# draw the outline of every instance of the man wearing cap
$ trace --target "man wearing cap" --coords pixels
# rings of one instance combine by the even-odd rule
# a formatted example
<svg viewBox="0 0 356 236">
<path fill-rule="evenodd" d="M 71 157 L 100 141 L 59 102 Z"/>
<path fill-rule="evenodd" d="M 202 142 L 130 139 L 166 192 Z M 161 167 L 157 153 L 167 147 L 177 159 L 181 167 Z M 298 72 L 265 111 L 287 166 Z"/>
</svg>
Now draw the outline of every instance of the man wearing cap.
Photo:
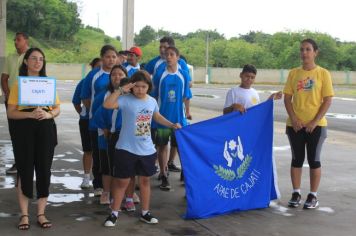
<svg viewBox="0 0 356 236">
<path fill-rule="evenodd" d="M 140 70 L 140 66 L 139 62 L 142 56 L 142 51 L 139 47 L 133 46 L 135 47 L 131 47 L 130 50 L 127 51 L 127 62 L 122 65 L 127 69 L 128 74 L 129 79 L 136 71 Z"/>
</svg>

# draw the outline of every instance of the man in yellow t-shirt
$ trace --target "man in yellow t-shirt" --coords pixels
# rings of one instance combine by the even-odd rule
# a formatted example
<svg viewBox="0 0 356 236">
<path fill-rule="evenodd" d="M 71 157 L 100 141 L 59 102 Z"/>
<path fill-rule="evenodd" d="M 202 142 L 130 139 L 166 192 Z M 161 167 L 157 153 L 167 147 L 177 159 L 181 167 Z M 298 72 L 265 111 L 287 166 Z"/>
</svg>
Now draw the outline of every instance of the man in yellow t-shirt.
<svg viewBox="0 0 356 236">
<path fill-rule="evenodd" d="M 15 36 L 14 42 L 16 50 L 16 53 L 10 54 L 6 59 L 5 63 L 4 68 L 1 75 L 1 86 L 3 94 L 5 97 L 5 105 L 7 109 L 7 103 L 10 93 L 10 89 L 17 79 L 19 72 L 19 68 L 22 63 L 23 59 L 25 53 L 29 47 L 28 42 L 29 38 L 27 34 L 22 32 L 17 32 Z M 15 163 L 12 167 L 6 170 L 6 174 L 16 174 L 17 172 Z M 10 136 L 12 140 L 12 135 L 11 120 L 8 120 Z"/>
</svg>

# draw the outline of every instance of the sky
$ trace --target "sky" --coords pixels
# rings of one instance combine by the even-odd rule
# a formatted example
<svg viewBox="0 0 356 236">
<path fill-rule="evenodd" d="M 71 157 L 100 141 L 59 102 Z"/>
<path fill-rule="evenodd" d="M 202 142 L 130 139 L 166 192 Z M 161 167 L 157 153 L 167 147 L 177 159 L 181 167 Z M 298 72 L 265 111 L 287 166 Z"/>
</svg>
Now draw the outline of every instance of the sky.
<svg viewBox="0 0 356 236">
<path fill-rule="evenodd" d="M 134 32 L 138 33 L 144 26 L 149 25 L 157 30 L 162 29 L 183 34 L 201 29 L 206 30 L 216 30 L 227 38 L 237 37 L 241 34 L 245 34 L 251 31 L 260 31 L 271 34 L 278 32 L 307 30 L 322 33 L 326 33 L 342 41 L 351 41 L 356 42 L 356 34 L 354 25 L 356 21 L 356 1 L 350 0 L 135 0 L 135 9 Z M 114 37 L 122 34 L 122 26 L 123 0 L 72 0 L 78 2 L 80 9 L 80 16 L 83 24 L 99 27 L 107 34 Z"/>
</svg>

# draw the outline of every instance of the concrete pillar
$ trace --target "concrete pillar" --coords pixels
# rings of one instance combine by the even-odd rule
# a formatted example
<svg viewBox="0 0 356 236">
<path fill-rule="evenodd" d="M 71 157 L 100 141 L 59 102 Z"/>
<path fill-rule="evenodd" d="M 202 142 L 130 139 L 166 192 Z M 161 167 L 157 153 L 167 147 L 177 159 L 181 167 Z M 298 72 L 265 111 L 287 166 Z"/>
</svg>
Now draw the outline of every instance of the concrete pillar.
<svg viewBox="0 0 356 236">
<path fill-rule="evenodd" d="M 123 0 L 123 25 L 122 42 L 122 46 L 123 50 L 124 50 L 128 49 L 134 45 L 134 0 Z"/>
<path fill-rule="evenodd" d="M 0 73 L 2 72 L 5 59 L 6 36 L 6 4 L 7 0 L 0 0 Z"/>
</svg>

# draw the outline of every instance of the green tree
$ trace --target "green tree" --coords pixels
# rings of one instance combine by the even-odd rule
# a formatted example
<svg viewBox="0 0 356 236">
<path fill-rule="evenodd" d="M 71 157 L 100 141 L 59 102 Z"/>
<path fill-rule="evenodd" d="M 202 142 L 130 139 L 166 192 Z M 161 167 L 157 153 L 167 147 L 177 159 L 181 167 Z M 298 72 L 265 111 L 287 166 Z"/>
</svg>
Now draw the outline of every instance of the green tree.
<svg viewBox="0 0 356 236">
<path fill-rule="evenodd" d="M 26 32 L 32 36 L 51 40 L 53 39 L 57 40 L 68 39 L 72 38 L 74 34 L 78 32 L 81 22 L 79 18 L 78 8 L 76 2 L 68 2 L 65 0 L 28 0 L 24 1 L 20 0 L 9 0 L 7 6 L 8 28 L 14 31 L 22 31 Z"/>
<path fill-rule="evenodd" d="M 179 48 L 181 54 L 185 56 L 189 64 L 191 64 L 197 66 L 205 66 L 205 60 L 206 42 L 204 39 L 198 38 L 190 38 L 192 39 L 180 40 L 176 40 L 176 44 L 177 48 Z"/>
<path fill-rule="evenodd" d="M 211 59 L 211 63 L 210 65 L 214 67 L 226 67 L 228 63 L 227 59 L 228 58 L 224 56 L 227 45 L 227 40 L 217 40 L 210 43 L 209 51 L 210 53 L 209 55 Z"/>
<path fill-rule="evenodd" d="M 188 33 L 186 36 L 186 38 L 198 38 L 206 40 L 208 35 L 210 41 L 218 40 L 221 39 L 225 39 L 224 35 L 219 33 L 218 33 L 216 29 L 212 30 L 206 30 L 198 29 L 197 31 Z"/>
<path fill-rule="evenodd" d="M 155 30 L 150 26 L 146 25 L 148 26 L 146 26 L 140 30 L 139 34 L 135 34 L 134 40 L 136 45 L 140 46 L 144 46 L 153 41 L 156 40 L 156 36 L 157 34 Z"/>
<path fill-rule="evenodd" d="M 260 31 L 250 31 L 250 32 L 244 35 L 242 35 L 240 34 L 239 38 L 245 40 L 246 42 L 253 43 L 257 43 L 261 45 L 263 45 L 267 43 L 268 41 L 272 36 L 270 34 L 266 34 Z"/>
<path fill-rule="evenodd" d="M 351 70 L 356 71 L 356 43 L 344 43 L 342 44 L 341 44 L 339 48 L 338 47 L 340 57 L 339 58 L 339 62 L 337 66 L 337 69 L 340 70 Z"/>
</svg>

